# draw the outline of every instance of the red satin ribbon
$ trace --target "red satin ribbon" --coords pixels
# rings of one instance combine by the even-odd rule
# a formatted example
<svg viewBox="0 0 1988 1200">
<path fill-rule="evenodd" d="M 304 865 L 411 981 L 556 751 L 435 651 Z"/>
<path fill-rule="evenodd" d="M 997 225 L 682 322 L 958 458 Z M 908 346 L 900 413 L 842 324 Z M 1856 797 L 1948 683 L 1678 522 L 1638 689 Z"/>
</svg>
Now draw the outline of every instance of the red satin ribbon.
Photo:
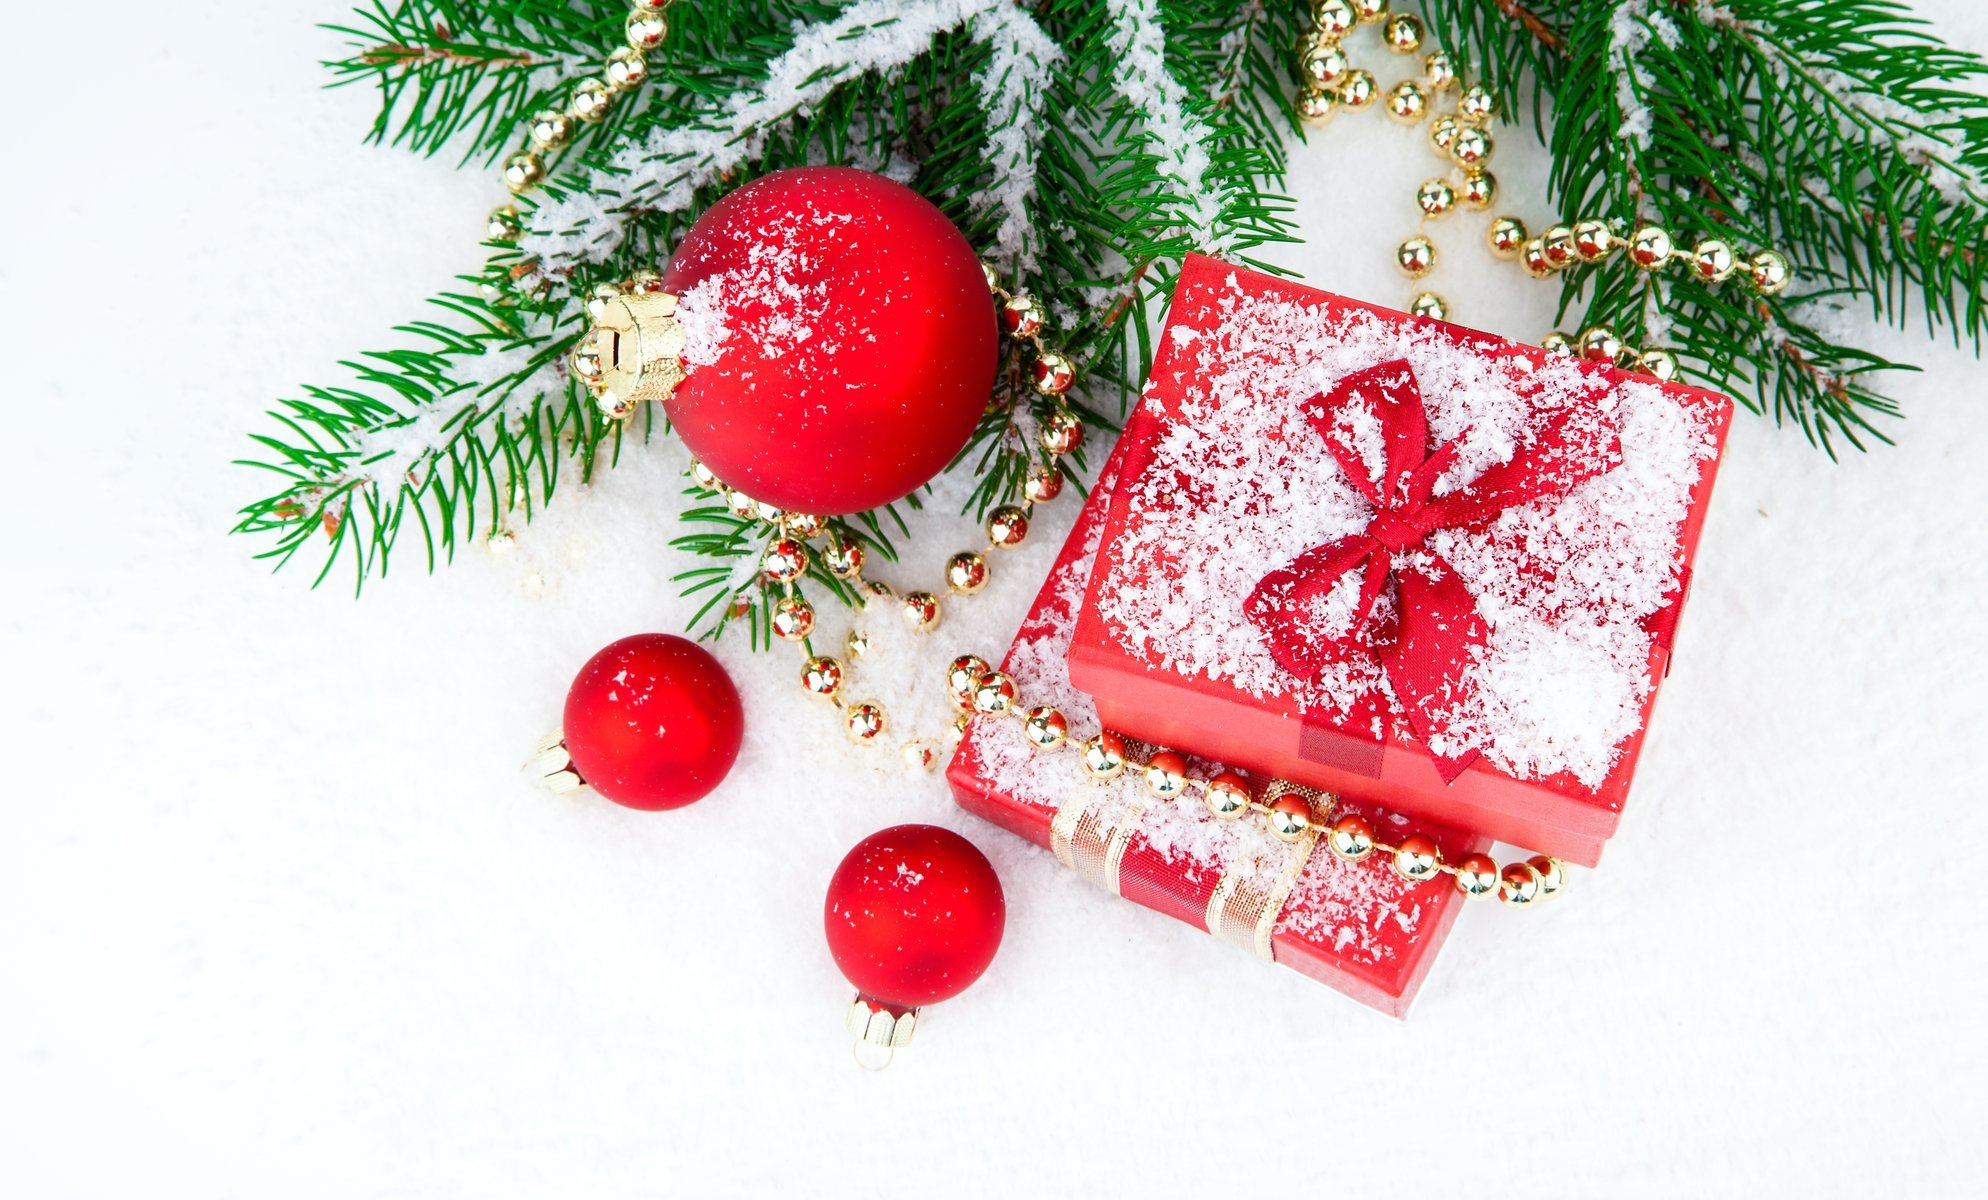
<svg viewBox="0 0 1988 1200">
<path fill-rule="evenodd" d="M 1427 416 L 1413 372 L 1406 360 L 1395 360 L 1348 375 L 1305 407 L 1307 418 L 1354 486 L 1373 506 L 1375 513 L 1364 532 L 1313 548 L 1261 578 L 1244 607 L 1280 665 L 1307 680 L 1348 661 L 1378 660 L 1417 737 L 1430 749 L 1444 782 L 1453 781 L 1477 756 L 1476 750 L 1451 758 L 1435 753 L 1432 739 L 1446 730 L 1446 714 L 1468 696 L 1468 666 L 1489 638 L 1474 597 L 1451 565 L 1426 542 L 1436 530 L 1481 528 L 1507 508 L 1564 493 L 1621 463 L 1619 436 L 1611 429 L 1598 445 L 1593 428 L 1575 432 L 1566 418 L 1545 430 L 1508 462 L 1489 468 L 1468 485 L 1434 497 L 1435 482 L 1458 460 L 1462 438 L 1429 451 Z M 1351 571 L 1360 575 L 1352 621 L 1335 632 L 1321 628 L 1314 607 Z M 1361 409 L 1371 412 L 1382 432 L 1385 462 L 1377 480 L 1340 416 Z M 1337 716 L 1341 729 L 1384 731 L 1385 702 L 1375 695 Z M 1374 612 L 1392 579 L 1397 599 L 1381 620 Z"/>
</svg>

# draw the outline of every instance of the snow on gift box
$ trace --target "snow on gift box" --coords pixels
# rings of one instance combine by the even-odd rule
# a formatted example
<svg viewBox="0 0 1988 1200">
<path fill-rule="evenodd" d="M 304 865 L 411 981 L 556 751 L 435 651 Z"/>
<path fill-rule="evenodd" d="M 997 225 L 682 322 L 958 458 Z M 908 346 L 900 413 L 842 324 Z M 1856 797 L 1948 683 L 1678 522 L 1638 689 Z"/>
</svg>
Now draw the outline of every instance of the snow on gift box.
<svg viewBox="0 0 1988 1200">
<path fill-rule="evenodd" d="M 1420 815 L 1590 866 L 1617 826 L 1666 657 L 1732 408 L 1724 397 L 1383 310 L 1196 256 L 1185 264 L 1144 396 L 1119 448 L 1124 462 L 1071 648 L 1070 676 L 1111 727 L 1365 802 Z"/>
<path fill-rule="evenodd" d="M 960 806 L 1057 853 L 1058 858 L 1116 894 L 1216 934 L 1263 957 L 1272 958 L 1389 1015 L 1404 1016 L 1465 900 L 1447 876 L 1415 884 L 1399 876 L 1383 854 L 1347 862 L 1305 837 L 1295 844 L 1279 841 L 1257 820 L 1220 820 L 1193 790 L 1162 799 L 1130 772 L 1105 783 L 1087 782 L 1071 756 L 1033 749 L 1016 720 L 981 716 L 971 720 L 947 776 Z M 1089 699 L 1070 684 L 1066 657 L 1123 455 L 1113 453 L 1001 667 L 1025 705 L 1054 705 L 1076 736 L 1099 727 Z M 1352 803 L 1333 812 L 1364 815 L 1387 840 L 1428 837 L 1451 862 L 1485 850 L 1489 839 Z M 1248 780 L 1257 796 L 1274 796 L 1278 785 L 1263 776 Z M 1195 774 L 1207 779 L 1219 767 L 1194 759 Z"/>
</svg>

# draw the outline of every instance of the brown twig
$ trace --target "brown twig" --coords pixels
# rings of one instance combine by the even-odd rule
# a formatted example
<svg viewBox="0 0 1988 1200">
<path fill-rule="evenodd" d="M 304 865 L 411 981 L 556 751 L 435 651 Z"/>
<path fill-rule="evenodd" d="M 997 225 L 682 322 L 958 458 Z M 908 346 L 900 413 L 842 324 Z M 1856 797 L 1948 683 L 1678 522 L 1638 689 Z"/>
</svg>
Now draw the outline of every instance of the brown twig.
<svg viewBox="0 0 1988 1200">
<path fill-rule="evenodd" d="M 1517 21 L 1540 43 L 1557 54 L 1565 51 L 1565 40 L 1535 13 L 1513 0 L 1493 0 L 1496 6 L 1506 17 Z"/>
<path fill-rule="evenodd" d="M 528 54 L 490 56 L 463 52 L 443 45 L 417 47 L 394 43 L 378 46 L 357 56 L 356 61 L 369 66 L 382 65 L 424 65 L 437 62 L 491 66 L 537 66 L 541 61 Z"/>
</svg>

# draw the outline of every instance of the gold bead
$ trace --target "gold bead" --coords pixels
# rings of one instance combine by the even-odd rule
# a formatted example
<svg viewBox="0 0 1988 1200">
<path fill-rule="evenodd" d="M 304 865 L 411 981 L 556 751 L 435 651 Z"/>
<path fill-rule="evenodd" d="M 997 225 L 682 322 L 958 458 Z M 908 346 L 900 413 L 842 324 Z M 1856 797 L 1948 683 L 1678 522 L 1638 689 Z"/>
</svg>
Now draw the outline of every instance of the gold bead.
<svg viewBox="0 0 1988 1200">
<path fill-rule="evenodd" d="M 1526 272 L 1534 278 L 1545 278 L 1554 274 L 1554 268 L 1546 255 L 1542 239 L 1532 238 L 1525 241 L 1520 248 L 1519 259 Z"/>
<path fill-rule="evenodd" d="M 1044 503 L 1054 500 L 1060 493 L 1063 483 L 1061 472 L 1052 466 L 1038 464 L 1030 468 L 1024 486 L 1024 496 L 1033 503 Z"/>
<path fill-rule="evenodd" d="M 611 87 L 617 91 L 630 91 L 640 87 L 648 79 L 648 67 L 642 51 L 631 46 L 624 46 L 613 51 L 609 56 L 605 67 L 604 76 Z"/>
<path fill-rule="evenodd" d="M 1622 350 L 1622 343 L 1613 331 L 1603 326 L 1594 326 L 1582 331 L 1577 345 L 1581 357 L 1595 362 L 1613 362 Z"/>
<path fill-rule="evenodd" d="M 1426 881 L 1440 873 L 1441 857 L 1440 849 L 1432 839 L 1422 835 L 1412 835 L 1403 839 L 1393 856 L 1392 865 L 1397 875 L 1411 882 Z"/>
<path fill-rule="evenodd" d="M 1541 855 L 1529 859 L 1527 865 L 1533 868 L 1540 880 L 1540 899 L 1550 899 L 1565 888 L 1567 881 L 1564 866 L 1559 859 Z"/>
<path fill-rule="evenodd" d="M 955 658 L 948 666 L 946 674 L 947 691 L 956 708 L 969 709 L 973 706 L 974 693 L 981 679 L 990 672 L 989 664 L 980 656 L 968 653 Z"/>
<path fill-rule="evenodd" d="M 832 699 L 839 693 L 844 677 L 843 665 L 835 658 L 827 656 L 812 656 L 805 661 L 801 675 L 802 686 L 811 694 L 821 699 Z"/>
<path fill-rule="evenodd" d="M 607 304 L 622 295 L 620 287 L 615 283 L 596 283 L 590 290 L 585 306 L 590 321 L 599 322 Z M 712 491 L 717 490 L 716 479 L 702 465 L 693 461 L 691 471 L 700 486 Z"/>
<path fill-rule="evenodd" d="M 522 235 L 522 224 L 515 208 L 507 205 L 494 210 L 489 216 L 486 227 L 487 240 L 494 242 L 511 242 L 516 240 Z"/>
<path fill-rule="evenodd" d="M 991 671 L 982 675 L 974 684 L 973 705 L 975 711 L 986 714 L 997 715 L 1010 711 L 1019 700 L 1018 687 L 1011 677 L 1002 672 Z"/>
<path fill-rule="evenodd" d="M 1349 0 L 1350 5 L 1359 23 L 1369 23 L 1379 21 L 1387 16 L 1389 5 L 1388 0 Z"/>
<path fill-rule="evenodd" d="M 989 580 L 989 569 L 984 556 L 975 551 L 963 551 L 953 554 L 948 560 L 945 573 L 948 588 L 954 592 L 963 595 L 971 595 L 983 590 Z"/>
<path fill-rule="evenodd" d="M 1317 0 L 1312 9 L 1312 28 L 1317 35 L 1331 39 L 1341 38 L 1350 31 L 1357 19 L 1351 5 L 1345 0 Z"/>
<path fill-rule="evenodd" d="M 1430 52 L 1424 59 L 1424 79 L 1430 89 L 1437 92 L 1442 92 L 1456 85 L 1460 80 L 1453 60 L 1446 52 L 1438 50 Z"/>
<path fill-rule="evenodd" d="M 1005 332 L 1018 339 L 1028 339 L 1039 333 L 1043 326 L 1043 315 L 1040 307 L 1032 295 L 1025 293 L 1017 293 L 1004 300 L 1000 309 L 1000 321 Z"/>
<path fill-rule="evenodd" d="M 1577 257 L 1572 228 L 1563 224 L 1556 224 L 1546 229 L 1541 235 L 1542 253 L 1549 266 L 1556 270 L 1572 265 Z"/>
<path fill-rule="evenodd" d="M 937 753 L 929 743 L 921 739 L 905 742 L 901 749 L 901 755 L 907 768 L 929 770 L 937 760 Z"/>
<path fill-rule="evenodd" d="M 1551 355 L 1565 357 L 1573 357 L 1574 350 L 1570 339 L 1565 334 L 1558 331 L 1553 331 L 1545 335 L 1541 340 L 1540 345 Z"/>
<path fill-rule="evenodd" d="M 865 657 L 873 646 L 870 634 L 864 630 L 852 628 L 845 636 L 845 651 L 851 658 L 858 659 Z"/>
<path fill-rule="evenodd" d="M 1329 90 L 1299 90 L 1293 102 L 1293 110 L 1304 124 L 1315 127 L 1322 126 L 1329 122 L 1338 110 L 1338 97 Z"/>
<path fill-rule="evenodd" d="M 1493 152 L 1493 140 L 1489 132 L 1479 127 L 1468 125 L 1460 125 L 1448 150 L 1455 162 L 1464 167 L 1476 166 L 1487 161 Z"/>
<path fill-rule="evenodd" d="M 997 292 L 1001 290 L 1001 278 L 998 268 L 992 261 L 982 260 L 980 264 L 982 269 L 984 282 L 990 291 Z"/>
<path fill-rule="evenodd" d="M 527 129 L 528 138 L 538 151 L 548 151 L 564 145 L 570 138 L 572 131 L 572 120 L 567 114 L 554 110 L 545 110 L 534 114 L 530 119 Z"/>
<path fill-rule="evenodd" d="M 1460 861 L 1455 868 L 1455 887 L 1469 900 L 1480 900 L 1489 898 L 1497 892 L 1499 884 L 1499 870 L 1494 860 L 1487 855 L 1473 854 Z"/>
<path fill-rule="evenodd" d="M 1522 220 L 1508 216 L 1500 216 L 1492 220 L 1487 231 L 1487 244 L 1494 255 L 1502 259 L 1512 259 L 1518 257 L 1528 238 L 1528 231 Z"/>
<path fill-rule="evenodd" d="M 1460 118 L 1466 121 L 1482 122 L 1490 120 L 1495 114 L 1496 106 L 1493 96 L 1481 85 L 1473 85 L 1462 93 L 1458 101 L 1458 111 Z"/>
<path fill-rule="evenodd" d="M 819 536 L 825 529 L 825 519 L 815 515 L 790 511 L 783 514 L 780 520 L 781 527 L 789 534 L 802 539 L 807 539 Z"/>
<path fill-rule="evenodd" d="M 1420 234 L 1404 239 L 1397 248 L 1396 258 L 1398 268 L 1406 275 L 1412 278 L 1421 278 L 1434 268 L 1436 261 L 1436 247 L 1430 239 Z"/>
<path fill-rule="evenodd" d="M 1045 751 L 1055 750 L 1062 746 L 1068 737 L 1068 720 L 1057 708 L 1044 705 L 1029 709 L 1023 719 L 1024 736 L 1035 749 Z"/>
<path fill-rule="evenodd" d="M 624 26 L 628 46 L 638 50 L 651 50 L 661 45 L 667 36 L 668 28 L 667 20 L 660 11 L 638 8 L 628 14 Z"/>
<path fill-rule="evenodd" d="M 1640 351 L 1637 361 L 1638 368 L 1662 381 L 1672 381 L 1678 376 L 1679 364 L 1674 354 L 1667 350 L 1659 348 L 1651 348 Z"/>
<path fill-rule="evenodd" d="M 1332 87 L 1342 79 L 1350 68 L 1350 60 L 1334 41 L 1323 39 L 1309 39 L 1301 47 L 1298 62 L 1298 76 L 1306 91 L 1317 91 Z"/>
<path fill-rule="evenodd" d="M 972 714 L 964 712 L 956 715 L 948 727 L 947 736 L 950 741 L 956 743 L 962 739 L 970 726 Z"/>
<path fill-rule="evenodd" d="M 1224 819 L 1236 819 L 1249 810 L 1250 792 L 1246 780 L 1240 775 L 1233 772 L 1222 772 L 1208 782 L 1204 790 L 1204 801 L 1213 816 Z"/>
<path fill-rule="evenodd" d="M 1265 827 L 1276 839 L 1287 842 L 1295 842 L 1304 836 L 1311 826 L 1311 808 L 1305 798 L 1295 793 L 1286 792 L 1271 802 L 1265 815 Z"/>
<path fill-rule="evenodd" d="M 1122 773 L 1126 765 L 1126 748 L 1123 738 L 1115 732 L 1104 730 L 1083 744 L 1082 755 L 1083 769 L 1092 780 L 1102 782 L 1110 780 Z"/>
<path fill-rule="evenodd" d="M 1423 42 L 1423 27 L 1420 19 L 1411 14 L 1399 13 L 1389 17 L 1382 27 L 1382 38 L 1388 49 L 1398 54 L 1410 54 L 1418 50 Z"/>
<path fill-rule="evenodd" d="M 1343 861 L 1356 862 L 1367 857 L 1374 848 L 1374 835 L 1371 825 L 1365 818 L 1355 814 L 1348 814 L 1339 818 L 1331 827 L 1327 836 L 1327 844 L 1333 853 Z"/>
<path fill-rule="evenodd" d="M 1013 505 L 1001 505 L 992 510 L 987 521 L 987 530 L 990 543 L 998 548 L 1009 549 L 1021 546 L 1026 540 L 1030 526 L 1029 517 L 1024 509 Z"/>
<path fill-rule="evenodd" d="M 1431 123 L 1429 136 L 1433 148 L 1440 154 L 1447 156 L 1454 144 L 1456 136 L 1462 127 L 1460 122 L 1453 115 L 1443 114 L 1435 118 Z"/>
<path fill-rule="evenodd" d="M 1747 263 L 1749 280 L 1756 292 L 1767 297 L 1780 293 L 1790 282 L 1792 274 L 1788 260 L 1780 253 L 1771 249 L 1762 249 L 1754 254 Z"/>
<path fill-rule="evenodd" d="M 735 595 L 727 606 L 727 612 L 730 619 L 742 619 L 755 610 L 755 600 L 751 594 L 742 592 Z"/>
<path fill-rule="evenodd" d="M 769 543 L 762 560 L 762 568 L 767 578 L 781 584 L 793 582 L 806 572 L 809 560 L 806 545 L 795 538 L 781 537 Z"/>
<path fill-rule="evenodd" d="M 1041 444 L 1052 455 L 1062 455 L 1070 453 L 1083 443 L 1084 427 L 1075 414 L 1066 409 L 1058 409 L 1044 421 L 1039 434 Z"/>
<path fill-rule="evenodd" d="M 1149 758 L 1144 771 L 1144 780 L 1149 791 L 1158 798 L 1171 799 L 1185 790 L 1187 782 L 1187 763 L 1184 756 L 1175 751 L 1160 751 Z"/>
<path fill-rule="evenodd" d="M 1455 207 L 1457 196 L 1451 184 L 1440 178 L 1428 179 L 1417 188 L 1416 203 L 1425 217 L 1438 218 L 1446 215 Z"/>
<path fill-rule="evenodd" d="M 1735 254 L 1727 243 L 1718 239 L 1707 239 L 1698 243 L 1692 252 L 1691 265 L 1693 274 L 1703 282 L 1721 282 L 1729 278 L 1737 271 L 1738 263 Z"/>
<path fill-rule="evenodd" d="M 502 174 L 505 184 L 514 193 L 522 193 L 538 185 L 544 178 L 544 165 L 535 153 L 520 150 L 505 161 Z"/>
<path fill-rule="evenodd" d="M 845 712 L 845 727 L 850 737 L 858 743 L 868 743 L 880 736 L 887 728 L 887 719 L 884 709 L 874 702 L 862 702 L 850 706 Z"/>
<path fill-rule="evenodd" d="M 934 628 L 939 624 L 941 616 L 941 605 L 938 597 L 929 592 L 920 590 L 906 593 L 902 600 L 901 611 L 906 622 L 914 631 L 925 632 Z"/>
<path fill-rule="evenodd" d="M 889 584 L 875 580 L 861 581 L 858 599 L 865 610 L 869 609 L 874 604 L 886 601 L 895 602 L 899 599 Z"/>
<path fill-rule="evenodd" d="M 832 533 L 822 553 L 822 563 L 831 575 L 840 580 L 852 580 L 859 576 L 865 563 L 866 553 L 860 542 Z"/>
<path fill-rule="evenodd" d="M 1352 111 L 1361 111 L 1372 105 L 1378 96 L 1378 86 L 1372 74 L 1363 69 L 1355 68 L 1346 72 L 1336 89 L 1340 104 Z"/>
<path fill-rule="evenodd" d="M 584 342 L 575 347 L 569 355 L 569 365 L 574 375 L 590 385 L 598 383 L 604 377 L 606 365 L 596 347 L 592 343 Z"/>
<path fill-rule="evenodd" d="M 1583 261 L 1592 263 L 1604 259 L 1617 245 L 1616 239 L 1606 222 L 1595 219 L 1586 219 L 1576 223 L 1572 230 L 1573 244 L 1576 255 Z"/>
<path fill-rule="evenodd" d="M 1541 883 L 1538 871 L 1527 863 L 1514 863 L 1504 868 L 1501 873 L 1498 891 L 1499 899 L 1508 905 L 1520 907 L 1533 903 L 1540 895 Z"/>
<path fill-rule="evenodd" d="M 1473 208 L 1487 209 L 1495 202 L 1497 194 L 1497 180 L 1489 170 L 1479 167 L 1465 169 L 1463 186 L 1459 194 L 1462 202 Z"/>
<path fill-rule="evenodd" d="M 753 515 L 759 520 L 774 525 L 779 526 L 783 524 L 784 514 L 779 508 L 767 502 L 759 501 L 753 505 Z"/>
<path fill-rule="evenodd" d="M 596 123 L 605 116 L 612 103 L 614 93 L 604 79 L 588 78 L 581 81 L 576 85 L 568 107 L 569 114 L 583 121 Z"/>
<path fill-rule="evenodd" d="M 1404 80 L 1389 91 L 1387 98 L 1387 108 L 1391 116 L 1397 120 L 1410 125 L 1420 122 L 1427 109 L 1427 93 L 1421 85 L 1413 81 Z"/>
<path fill-rule="evenodd" d="M 811 635 L 815 626 L 815 611 L 809 602 L 799 597 L 784 597 L 776 604 L 771 620 L 773 631 L 784 640 L 791 642 L 802 642 Z"/>
<path fill-rule="evenodd" d="M 1669 234 L 1660 227 L 1646 225 L 1637 229 L 1629 241 L 1628 254 L 1633 263 L 1644 270 L 1655 270 L 1664 266 L 1673 254 L 1673 243 Z"/>
<path fill-rule="evenodd" d="M 1414 316 L 1431 320 L 1442 321 L 1447 319 L 1448 311 L 1446 301 L 1438 294 L 1431 292 L 1422 292 L 1413 297 L 1407 311 Z"/>
<path fill-rule="evenodd" d="M 1040 394 L 1054 396 L 1066 392 L 1074 382 L 1075 368 L 1071 360 L 1059 352 L 1045 350 L 1038 355 L 1032 369 L 1034 387 Z"/>
</svg>

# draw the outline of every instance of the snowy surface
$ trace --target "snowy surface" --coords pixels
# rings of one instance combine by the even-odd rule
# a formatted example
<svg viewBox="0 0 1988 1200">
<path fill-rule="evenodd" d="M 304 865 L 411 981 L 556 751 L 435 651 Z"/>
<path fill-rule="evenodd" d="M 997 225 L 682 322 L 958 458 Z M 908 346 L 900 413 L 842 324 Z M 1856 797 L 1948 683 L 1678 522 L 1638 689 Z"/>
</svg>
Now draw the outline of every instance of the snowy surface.
<svg viewBox="0 0 1988 1200">
<path fill-rule="evenodd" d="M 356 144 L 371 96 L 320 90 L 334 7 L 204 1 L 123 11 L 116 71 L 93 73 L 71 48 L 100 41 L 101 13 L 29 5 L 10 24 L 21 54 L 0 87 L 20 122 L 0 211 L 0 325 L 13 369 L 4 711 L 17 765 L 0 846 L 0 1191 L 11 1196 L 709 1196 L 773 1190 L 804 1196 L 1396 1192 L 1404 1180 L 1659 1194 L 1922 1192 L 1974 1178 L 1987 1056 L 1988 906 L 1980 889 L 1988 691 L 1988 532 L 1988 432 L 1979 366 L 1908 335 L 1875 339 L 1930 368 L 1894 386 L 1911 413 L 1897 447 L 1832 465 L 1791 434 L 1740 418 L 1706 531 L 1691 605 L 1622 836 L 1563 904 L 1526 917 L 1481 907 L 1464 915 L 1411 1020 L 1398 1025 L 1170 920 L 1088 890 L 1040 851 L 954 811 L 937 776 L 876 772 L 830 737 L 792 684 L 793 660 L 724 648 L 753 720 L 736 777 L 689 811 L 649 816 L 528 788 L 517 771 L 583 658 L 619 634 L 682 624 L 664 543 L 681 458 L 664 447 L 563 502 L 501 557 L 476 550 L 432 579 L 413 560 L 363 600 L 265 573 L 222 531 L 259 482 L 231 465 L 266 399 L 331 370 L 470 261 L 495 178 Z M 846 991 L 821 938 L 821 892 L 842 851 L 879 826 L 931 819 L 968 832 L 1001 869 L 1012 910 L 1003 952 L 972 992 L 925 1014 L 917 1045 L 881 1077 L 851 1066 L 839 1022 Z M 1303 221 L 1336 236 L 1278 256 L 1324 286 L 1398 305 L 1409 291 L 1388 261 L 1430 157 L 1373 114 L 1339 121 L 1294 160 Z M 1549 319 L 1549 290 L 1477 258 L 1469 218 L 1454 217 L 1436 282 L 1462 320 L 1533 338 Z M 1066 498 L 931 650 L 933 669 L 960 646 L 1002 647 L 1075 506 Z M 1285 1153 L 1261 1122 L 1287 1112 L 1357 1149 Z M 1538 158 L 1517 134 L 1500 138 L 1499 176 L 1519 211 Z M 1976 48 L 1988 48 L 1988 13 L 1948 0 L 1927 7 Z M 933 562 L 972 532 L 957 523 L 925 538 Z M 1381 199 L 1348 200 L 1344 180 L 1376 181 Z"/>
</svg>

